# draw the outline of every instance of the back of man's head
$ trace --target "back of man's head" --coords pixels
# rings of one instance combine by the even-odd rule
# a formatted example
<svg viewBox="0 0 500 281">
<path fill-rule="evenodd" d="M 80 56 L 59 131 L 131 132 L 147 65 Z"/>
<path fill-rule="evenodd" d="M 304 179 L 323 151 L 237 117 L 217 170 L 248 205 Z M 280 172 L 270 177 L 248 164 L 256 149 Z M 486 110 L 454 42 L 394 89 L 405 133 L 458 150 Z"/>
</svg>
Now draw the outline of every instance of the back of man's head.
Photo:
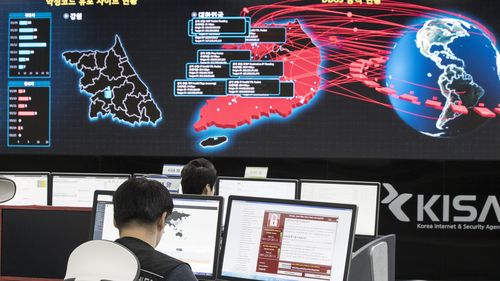
<svg viewBox="0 0 500 281">
<path fill-rule="evenodd" d="M 174 205 L 168 189 L 158 182 L 153 180 L 149 180 L 145 178 L 132 178 L 120 185 L 114 194 L 113 199 L 115 225 L 120 229 L 132 222 L 139 224 L 153 224 L 166 212 L 167 216 L 172 213 Z"/>
<path fill-rule="evenodd" d="M 217 173 L 215 167 L 211 162 L 206 159 L 202 158 L 198 158 L 191 161 L 185 165 L 181 172 L 181 180 L 182 192 L 185 194 L 202 194 L 206 186 L 209 185 L 210 189 L 212 189 L 216 179 Z"/>
</svg>

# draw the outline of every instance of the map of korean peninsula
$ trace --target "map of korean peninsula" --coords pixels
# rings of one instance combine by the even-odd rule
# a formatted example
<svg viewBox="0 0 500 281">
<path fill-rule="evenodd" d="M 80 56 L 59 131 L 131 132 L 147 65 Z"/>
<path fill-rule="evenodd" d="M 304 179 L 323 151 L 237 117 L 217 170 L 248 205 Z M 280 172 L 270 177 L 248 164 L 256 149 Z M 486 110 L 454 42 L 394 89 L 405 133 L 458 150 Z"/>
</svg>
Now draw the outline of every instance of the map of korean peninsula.
<svg viewBox="0 0 500 281">
<path fill-rule="evenodd" d="M 162 118 L 162 113 L 153 99 L 151 93 L 146 85 L 141 79 L 131 64 L 127 55 L 124 49 L 120 38 L 116 35 L 113 47 L 106 51 L 89 50 L 85 51 L 67 51 L 62 54 L 65 62 L 74 67 L 83 75 L 80 81 L 79 87 L 82 93 L 90 96 L 89 116 L 91 120 L 108 117 L 119 123 L 131 126 L 156 126 Z"/>
<path fill-rule="evenodd" d="M 234 129 L 246 125 L 251 125 L 253 121 L 273 115 L 278 115 L 283 118 L 289 117 L 296 108 L 307 106 L 316 95 L 320 87 L 321 78 L 318 72 L 321 62 L 321 54 L 320 49 L 303 29 L 299 21 L 295 20 L 284 24 L 274 24 L 261 27 L 285 27 L 287 36 L 285 43 L 249 43 L 225 45 L 223 49 L 251 50 L 253 60 L 259 60 L 282 61 L 284 65 L 284 75 L 279 79 L 283 82 L 294 82 L 294 97 L 269 98 L 234 96 L 223 96 L 207 100 L 201 109 L 197 120 L 194 125 L 194 131 L 199 132 L 207 130 L 211 127 L 226 129 Z"/>
</svg>

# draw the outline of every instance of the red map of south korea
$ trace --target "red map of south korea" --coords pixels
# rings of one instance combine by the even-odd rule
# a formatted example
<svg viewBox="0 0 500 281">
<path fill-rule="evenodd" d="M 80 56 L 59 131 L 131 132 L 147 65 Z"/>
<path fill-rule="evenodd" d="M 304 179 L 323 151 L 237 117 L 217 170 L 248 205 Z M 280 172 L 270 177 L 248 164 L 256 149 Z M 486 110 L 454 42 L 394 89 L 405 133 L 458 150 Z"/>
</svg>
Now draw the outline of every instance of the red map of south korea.
<svg viewBox="0 0 500 281">
<path fill-rule="evenodd" d="M 321 61 L 320 50 L 303 30 L 299 22 L 295 21 L 284 25 L 272 25 L 272 27 L 286 27 L 287 39 L 284 44 L 272 43 L 229 45 L 224 46 L 225 49 L 251 50 L 253 60 L 271 60 L 284 62 L 284 75 L 280 80 L 285 81 L 291 81 L 295 83 L 294 98 L 264 98 L 232 96 L 220 97 L 208 100 L 201 109 L 199 118 L 193 128 L 198 132 L 206 130 L 213 126 L 220 128 L 236 128 L 245 124 L 251 125 L 252 121 L 277 114 L 284 118 L 289 116 L 295 108 L 307 105 L 316 94 L 320 85 L 320 78 L 318 71 Z"/>
</svg>

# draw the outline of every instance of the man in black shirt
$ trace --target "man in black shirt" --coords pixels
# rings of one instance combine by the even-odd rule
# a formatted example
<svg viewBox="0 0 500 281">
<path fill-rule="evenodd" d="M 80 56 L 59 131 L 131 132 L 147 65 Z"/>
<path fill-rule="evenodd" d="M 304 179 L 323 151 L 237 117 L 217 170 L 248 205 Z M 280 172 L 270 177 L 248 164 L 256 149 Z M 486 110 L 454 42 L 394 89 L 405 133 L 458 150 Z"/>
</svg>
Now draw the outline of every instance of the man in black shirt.
<svg viewBox="0 0 500 281">
<path fill-rule="evenodd" d="M 137 257 L 140 263 L 141 269 L 139 281 L 197 281 L 189 265 L 183 262 L 162 253 L 154 249 L 158 244 L 164 232 L 167 217 L 172 213 L 173 207 L 173 201 L 168 191 L 161 183 L 143 178 L 134 178 L 123 183 L 116 191 L 113 196 L 114 214 L 114 221 L 115 225 L 119 230 L 120 237 L 116 242 L 122 244 L 133 252 Z"/>
<path fill-rule="evenodd" d="M 213 188 L 216 180 L 217 172 L 214 165 L 208 160 L 203 158 L 198 158 L 191 161 L 185 165 L 181 172 L 181 185 L 183 194 L 209 195 L 213 195 L 214 191 Z"/>
</svg>

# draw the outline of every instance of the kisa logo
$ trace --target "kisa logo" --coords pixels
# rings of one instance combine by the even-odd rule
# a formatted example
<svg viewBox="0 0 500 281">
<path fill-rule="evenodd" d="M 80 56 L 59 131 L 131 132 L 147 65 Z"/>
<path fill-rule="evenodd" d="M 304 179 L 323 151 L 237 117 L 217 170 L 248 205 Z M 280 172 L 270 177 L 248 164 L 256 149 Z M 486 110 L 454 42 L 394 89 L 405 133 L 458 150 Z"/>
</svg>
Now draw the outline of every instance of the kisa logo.
<svg viewBox="0 0 500 281">
<path fill-rule="evenodd" d="M 483 223 L 491 212 L 493 211 L 498 223 L 500 223 L 500 207 L 497 196 L 489 195 L 484 202 L 479 202 L 476 195 L 457 195 L 455 196 L 434 194 L 429 197 L 421 194 L 417 194 L 417 222 L 423 222 L 425 215 L 433 222 L 474 222 Z M 388 192 L 388 196 L 381 201 L 382 204 L 388 204 L 389 209 L 399 221 L 406 222 L 411 221 L 407 214 L 403 211 L 402 206 L 414 197 L 414 194 L 408 193 L 399 194 L 391 184 L 387 183 L 382 184 Z M 442 209 L 441 213 L 436 213 L 433 209 L 434 206 L 438 206 L 441 203 Z"/>
</svg>

